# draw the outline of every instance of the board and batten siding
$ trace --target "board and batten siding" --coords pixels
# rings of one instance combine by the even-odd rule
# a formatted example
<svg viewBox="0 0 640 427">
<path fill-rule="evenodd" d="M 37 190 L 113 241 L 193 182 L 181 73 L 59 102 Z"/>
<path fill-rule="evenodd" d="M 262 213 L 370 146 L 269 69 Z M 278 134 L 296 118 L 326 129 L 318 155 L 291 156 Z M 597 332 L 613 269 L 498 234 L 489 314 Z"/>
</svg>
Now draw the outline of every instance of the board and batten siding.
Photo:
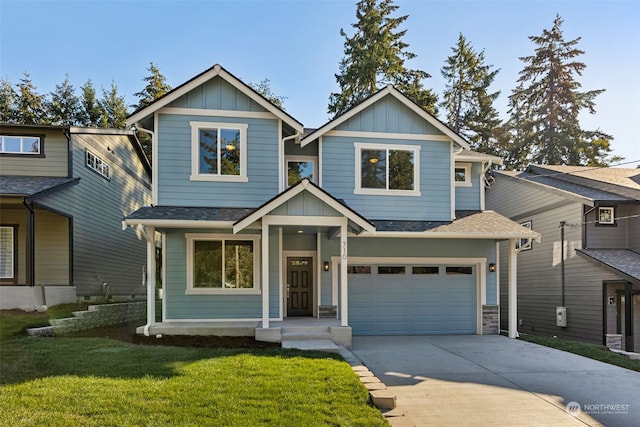
<svg viewBox="0 0 640 427">
<path fill-rule="evenodd" d="M 36 157 L 28 155 L 4 156 L 0 155 L 0 170 L 2 175 L 29 176 L 68 177 L 68 141 L 61 130 L 52 130 L 42 131 L 39 129 L 35 131 L 25 131 L 15 128 L 3 128 L 0 129 L 0 133 L 20 135 L 24 132 L 24 135 L 44 135 L 44 157 Z"/>
<path fill-rule="evenodd" d="M 108 290 L 111 295 L 141 298 L 146 292 L 142 282 L 143 267 L 146 263 L 146 241 L 131 228 L 122 231 L 122 219 L 140 207 L 151 203 L 150 180 L 126 135 L 72 134 L 74 177 L 81 178 L 78 184 L 61 190 L 38 200 L 41 205 L 72 215 L 73 239 L 73 280 L 78 296 L 103 295 L 103 284 L 108 282 Z M 111 166 L 111 178 L 107 179 L 86 166 L 85 159 L 87 148 L 103 159 Z"/>
<path fill-rule="evenodd" d="M 423 141 L 393 140 L 381 138 L 364 138 L 336 136 L 324 136 L 322 146 L 322 178 L 323 188 L 338 199 L 343 199 L 348 206 L 367 218 L 385 220 L 451 220 L 451 153 L 450 143 L 439 141 Z M 355 167 L 356 143 L 363 143 L 415 145 L 420 147 L 420 196 L 374 195 L 354 194 L 355 186 Z"/>
<path fill-rule="evenodd" d="M 278 123 L 277 119 L 235 118 L 207 116 L 160 114 L 158 128 L 158 204 L 162 206 L 183 206 L 248 207 L 256 207 L 278 194 L 278 145 L 279 141 L 278 130 Z M 191 181 L 191 121 L 247 124 L 247 172 L 248 182 Z"/>
<path fill-rule="evenodd" d="M 598 208 L 592 210 L 586 214 L 586 238 L 585 247 L 593 249 L 622 248 L 636 250 L 640 247 L 640 216 L 640 204 L 636 205 L 613 205 L 615 217 L 620 219 L 615 220 L 615 225 L 601 225 L 597 223 Z"/>
<path fill-rule="evenodd" d="M 217 75 L 212 79 L 193 89 L 186 94 L 169 104 L 168 107 L 237 111 L 267 112 L 263 107 Z"/>
<path fill-rule="evenodd" d="M 473 162 L 475 163 L 470 163 L 471 165 L 470 171 L 471 171 L 470 178 L 471 186 L 455 186 L 455 204 L 456 210 L 481 210 L 481 205 L 480 194 L 482 190 L 481 186 L 483 185 L 481 174 L 482 172 L 482 163 Z"/>
</svg>

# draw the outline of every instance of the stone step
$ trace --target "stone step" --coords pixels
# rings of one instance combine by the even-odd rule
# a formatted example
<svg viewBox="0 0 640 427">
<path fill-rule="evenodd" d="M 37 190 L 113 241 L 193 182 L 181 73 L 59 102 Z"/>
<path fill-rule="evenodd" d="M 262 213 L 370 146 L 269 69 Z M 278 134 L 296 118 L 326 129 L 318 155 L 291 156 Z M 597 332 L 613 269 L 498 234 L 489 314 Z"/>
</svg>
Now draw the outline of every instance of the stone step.
<svg viewBox="0 0 640 427">
<path fill-rule="evenodd" d="M 323 351 L 328 352 L 339 353 L 340 351 L 339 347 L 330 340 L 326 339 L 320 339 L 316 340 L 286 340 L 281 343 L 282 348 L 289 349 L 294 349 L 312 351 Z"/>
<path fill-rule="evenodd" d="M 34 336 L 38 337 L 49 336 L 55 336 L 54 330 L 52 326 L 44 326 L 46 327 L 31 328 L 27 329 L 26 332 L 28 336 Z"/>
</svg>

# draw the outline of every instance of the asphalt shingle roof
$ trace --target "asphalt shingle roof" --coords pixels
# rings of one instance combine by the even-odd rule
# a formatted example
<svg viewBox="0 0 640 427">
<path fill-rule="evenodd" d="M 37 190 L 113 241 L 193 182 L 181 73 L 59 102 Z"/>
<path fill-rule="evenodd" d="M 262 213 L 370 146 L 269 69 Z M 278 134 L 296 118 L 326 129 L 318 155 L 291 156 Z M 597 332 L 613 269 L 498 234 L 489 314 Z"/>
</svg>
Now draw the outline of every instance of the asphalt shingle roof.
<svg viewBox="0 0 640 427">
<path fill-rule="evenodd" d="M 129 215 L 124 219 L 145 220 L 191 220 L 214 221 L 237 221 L 255 210 L 255 208 L 226 208 L 204 207 L 184 207 L 162 206 L 144 206 Z"/>
<path fill-rule="evenodd" d="M 34 195 L 77 180 L 77 178 L 57 177 L 44 177 L 22 176 L 0 176 L 0 195 L 7 196 L 17 196 L 26 197 Z"/>
<path fill-rule="evenodd" d="M 613 271 L 620 274 L 628 280 L 635 281 L 635 283 L 640 284 L 640 254 L 631 250 L 625 249 L 580 249 L 575 251 L 582 255 L 587 259 L 603 265 Z"/>
</svg>

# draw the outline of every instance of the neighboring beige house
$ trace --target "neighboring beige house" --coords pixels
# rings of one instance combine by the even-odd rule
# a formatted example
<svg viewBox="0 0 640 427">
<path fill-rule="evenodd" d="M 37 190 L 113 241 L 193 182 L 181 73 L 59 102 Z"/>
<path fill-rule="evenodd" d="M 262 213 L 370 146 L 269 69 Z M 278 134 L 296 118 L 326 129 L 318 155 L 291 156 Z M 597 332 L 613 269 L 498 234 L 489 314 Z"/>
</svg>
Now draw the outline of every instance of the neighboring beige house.
<svg viewBox="0 0 640 427">
<path fill-rule="evenodd" d="M 487 208 L 492 209 L 540 233 L 542 237 L 540 244 L 524 240 L 519 243 L 518 270 L 518 319 L 520 332 L 550 335 L 622 347 L 629 351 L 640 351 L 640 169 L 602 168 L 532 165 L 522 172 L 494 171 L 495 181 L 487 192 Z M 507 319 L 507 304 L 501 304 L 502 323 Z"/>
<path fill-rule="evenodd" d="M 150 166 L 133 132 L 120 130 L 51 126 L 0 124 L 0 309 L 27 308 L 76 301 L 79 297 L 88 300 L 108 296 L 113 299 L 136 299 L 146 293 L 142 283 L 142 270 L 145 263 L 145 243 L 139 240 L 134 230 L 122 231 L 121 220 L 126 213 L 151 202 Z"/>
</svg>

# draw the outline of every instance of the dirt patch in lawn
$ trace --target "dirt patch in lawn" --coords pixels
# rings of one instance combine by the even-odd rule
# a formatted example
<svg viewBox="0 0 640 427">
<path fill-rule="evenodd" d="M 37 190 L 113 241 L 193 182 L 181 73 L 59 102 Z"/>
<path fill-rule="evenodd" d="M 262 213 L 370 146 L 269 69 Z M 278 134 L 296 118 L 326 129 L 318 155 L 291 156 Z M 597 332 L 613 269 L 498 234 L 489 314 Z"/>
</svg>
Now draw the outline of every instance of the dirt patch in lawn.
<svg viewBox="0 0 640 427">
<path fill-rule="evenodd" d="M 136 344 L 187 347 L 230 348 L 254 348 L 258 349 L 275 348 L 280 348 L 280 343 L 273 343 L 257 341 L 252 337 L 218 336 L 193 336 L 171 335 L 163 335 L 160 337 L 140 335 L 136 333 L 136 328 L 140 326 L 139 321 L 103 327 L 84 331 L 65 334 L 66 337 L 95 337 L 112 339 Z"/>
</svg>

